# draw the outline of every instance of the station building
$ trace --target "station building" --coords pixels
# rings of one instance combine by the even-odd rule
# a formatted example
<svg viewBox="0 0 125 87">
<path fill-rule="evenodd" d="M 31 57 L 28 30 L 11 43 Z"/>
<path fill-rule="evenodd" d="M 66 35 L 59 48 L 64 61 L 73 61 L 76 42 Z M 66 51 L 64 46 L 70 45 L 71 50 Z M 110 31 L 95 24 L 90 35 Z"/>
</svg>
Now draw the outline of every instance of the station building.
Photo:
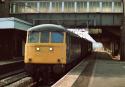
<svg viewBox="0 0 125 87">
<path fill-rule="evenodd" d="M 24 48 L 26 40 L 26 30 L 32 26 L 32 24 L 16 18 L 12 17 L 8 18 L 0 18 L 0 60 L 6 60 L 19 59 L 21 60 L 24 56 Z"/>
</svg>

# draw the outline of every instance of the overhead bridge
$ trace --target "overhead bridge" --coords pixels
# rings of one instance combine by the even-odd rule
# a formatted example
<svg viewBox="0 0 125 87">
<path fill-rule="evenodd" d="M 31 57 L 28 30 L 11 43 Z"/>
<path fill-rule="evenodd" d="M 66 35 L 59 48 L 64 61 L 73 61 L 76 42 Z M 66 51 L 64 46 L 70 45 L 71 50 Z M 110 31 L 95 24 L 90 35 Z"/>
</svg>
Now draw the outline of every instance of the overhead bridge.
<svg viewBox="0 0 125 87">
<path fill-rule="evenodd" d="M 89 0 L 82 0 L 84 1 L 76 0 L 78 1 L 70 0 L 58 0 L 54 1 L 50 0 L 45 0 L 38 1 L 30 0 L 26 1 L 18 0 L 12 0 L 12 1 L 10 4 L 11 8 L 10 9 L 10 15 L 19 18 L 26 20 L 35 24 L 35 25 L 40 24 L 49 23 L 60 24 L 67 27 L 86 27 L 90 26 L 94 27 L 101 26 L 120 26 L 121 24 L 122 15 L 123 11 L 123 5 L 121 1 L 122 0 L 105 0 L 107 1 L 101 0 L 95 0 L 97 1 Z"/>
</svg>

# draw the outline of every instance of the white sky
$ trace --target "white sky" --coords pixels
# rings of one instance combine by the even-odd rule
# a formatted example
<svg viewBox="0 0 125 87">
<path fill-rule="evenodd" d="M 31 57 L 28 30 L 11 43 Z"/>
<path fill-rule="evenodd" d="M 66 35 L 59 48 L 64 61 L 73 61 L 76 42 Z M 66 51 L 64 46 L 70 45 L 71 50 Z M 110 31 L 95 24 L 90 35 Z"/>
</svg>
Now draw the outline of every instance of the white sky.
<svg viewBox="0 0 125 87">
<path fill-rule="evenodd" d="M 86 29 L 68 29 L 68 30 L 73 32 L 81 37 L 82 37 L 92 42 L 93 44 L 93 50 L 95 48 L 99 48 L 103 47 L 102 43 L 98 42 L 97 42 L 91 37 Z"/>
<path fill-rule="evenodd" d="M 82 37 L 94 43 L 96 42 L 88 33 L 88 31 L 84 29 L 68 29 L 68 30 L 73 32 L 81 37 Z"/>
</svg>

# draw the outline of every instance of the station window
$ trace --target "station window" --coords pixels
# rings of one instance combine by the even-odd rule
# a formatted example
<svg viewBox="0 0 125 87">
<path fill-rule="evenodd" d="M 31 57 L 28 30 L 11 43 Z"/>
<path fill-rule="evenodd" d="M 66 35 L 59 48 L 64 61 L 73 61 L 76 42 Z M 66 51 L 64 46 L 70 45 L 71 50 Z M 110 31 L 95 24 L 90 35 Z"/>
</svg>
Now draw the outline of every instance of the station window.
<svg viewBox="0 0 125 87">
<path fill-rule="evenodd" d="M 48 43 L 49 41 L 49 32 L 41 32 L 40 42 L 43 43 Z"/>
<path fill-rule="evenodd" d="M 28 42 L 31 43 L 38 43 L 39 41 L 39 32 L 29 32 L 28 38 Z"/>
<path fill-rule="evenodd" d="M 87 2 L 83 1 L 85 2 L 79 1 L 77 3 L 77 12 L 87 12 Z"/>
<path fill-rule="evenodd" d="M 102 2 L 102 12 L 112 12 L 112 2 Z"/>
<path fill-rule="evenodd" d="M 63 43 L 64 37 L 64 33 L 62 32 L 52 32 L 51 35 L 51 42 L 54 43 Z"/>
</svg>

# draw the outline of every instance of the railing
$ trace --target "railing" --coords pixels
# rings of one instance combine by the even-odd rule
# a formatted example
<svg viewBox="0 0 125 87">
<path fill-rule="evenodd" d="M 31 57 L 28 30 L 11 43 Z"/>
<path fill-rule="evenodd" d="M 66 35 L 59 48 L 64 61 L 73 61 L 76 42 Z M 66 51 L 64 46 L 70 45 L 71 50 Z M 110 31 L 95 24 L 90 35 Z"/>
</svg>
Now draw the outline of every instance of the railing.
<svg viewBox="0 0 125 87">
<path fill-rule="evenodd" d="M 102 1 L 104 2 L 100 1 L 14 1 L 10 3 L 10 13 L 14 14 L 15 13 L 89 13 L 87 12 L 94 13 L 98 13 L 96 12 L 103 13 L 122 13 L 123 11 L 123 6 L 122 2 L 118 1 Z"/>
</svg>

